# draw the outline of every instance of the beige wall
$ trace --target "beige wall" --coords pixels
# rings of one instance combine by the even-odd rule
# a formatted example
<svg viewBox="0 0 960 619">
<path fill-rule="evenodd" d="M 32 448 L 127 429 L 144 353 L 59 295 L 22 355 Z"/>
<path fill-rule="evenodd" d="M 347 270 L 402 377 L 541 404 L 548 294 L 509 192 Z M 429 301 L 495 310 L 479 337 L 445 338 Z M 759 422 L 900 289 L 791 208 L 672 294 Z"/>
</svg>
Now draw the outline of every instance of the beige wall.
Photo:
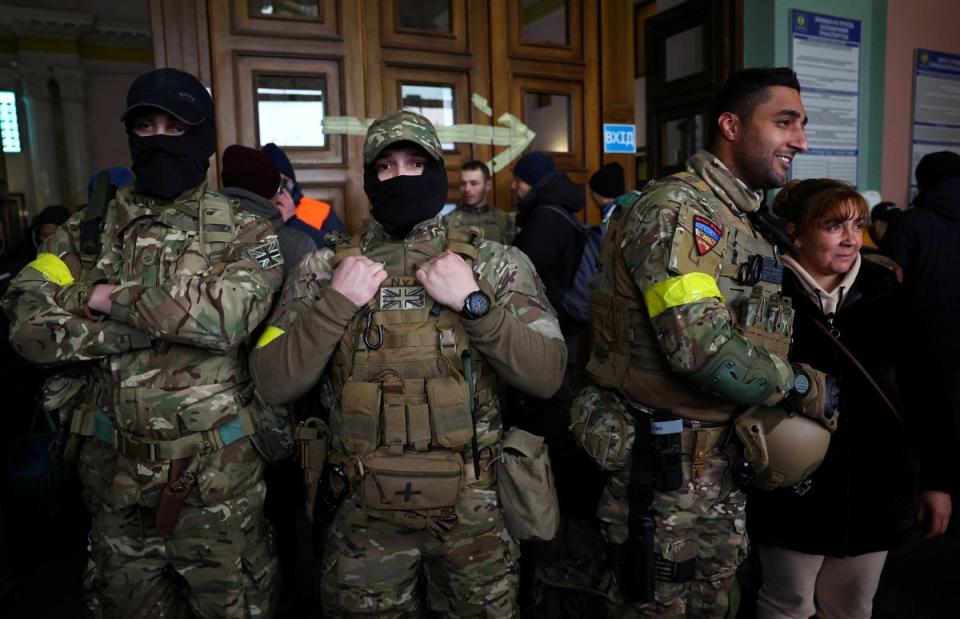
<svg viewBox="0 0 960 619">
<path fill-rule="evenodd" d="M 908 202 L 909 181 L 914 173 L 910 170 L 914 52 L 917 47 L 960 55 L 960 8 L 954 0 L 888 0 L 887 35 L 884 105 L 884 123 L 881 195 L 904 208 Z"/>
<path fill-rule="evenodd" d="M 91 172 L 118 165 L 130 167 L 130 160 L 127 139 L 119 119 L 122 112 L 125 108 L 126 93 L 133 80 L 140 74 L 150 70 L 152 66 L 147 65 L 114 63 L 110 65 L 104 64 L 87 67 L 87 112 L 90 120 L 89 135 L 89 153 Z"/>
</svg>

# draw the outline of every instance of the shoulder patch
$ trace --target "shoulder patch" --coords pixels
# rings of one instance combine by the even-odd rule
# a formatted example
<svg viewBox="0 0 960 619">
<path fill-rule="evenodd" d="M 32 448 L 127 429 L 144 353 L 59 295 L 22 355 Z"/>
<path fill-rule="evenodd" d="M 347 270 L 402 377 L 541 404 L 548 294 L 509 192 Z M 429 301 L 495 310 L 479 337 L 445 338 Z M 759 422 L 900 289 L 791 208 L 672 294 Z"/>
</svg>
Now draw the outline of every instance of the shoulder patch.
<svg viewBox="0 0 960 619">
<path fill-rule="evenodd" d="M 699 256 L 703 256 L 716 246 L 722 235 L 722 228 L 717 224 L 701 215 L 694 215 L 694 228 L 696 244 L 696 250 Z"/>
<path fill-rule="evenodd" d="M 256 263 L 264 270 L 268 270 L 282 265 L 284 261 L 280 251 L 278 239 L 275 239 L 250 248 L 246 250 L 245 255 L 252 261 Z"/>
</svg>

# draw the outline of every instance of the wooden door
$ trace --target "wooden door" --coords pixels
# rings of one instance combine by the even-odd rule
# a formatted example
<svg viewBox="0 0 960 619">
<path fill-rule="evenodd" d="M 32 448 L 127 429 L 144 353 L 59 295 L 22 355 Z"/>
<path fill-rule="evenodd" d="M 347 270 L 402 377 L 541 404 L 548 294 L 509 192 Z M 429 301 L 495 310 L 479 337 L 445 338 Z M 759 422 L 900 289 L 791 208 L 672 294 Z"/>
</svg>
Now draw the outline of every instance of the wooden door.
<svg viewBox="0 0 960 619">
<path fill-rule="evenodd" d="M 176 66 L 197 74 L 212 89 L 216 108 L 220 151 L 235 143 L 257 147 L 274 140 L 288 152 L 306 194 L 330 201 L 352 232 L 360 230 L 370 211 L 362 186 L 362 134 L 367 122 L 387 111 L 405 107 L 429 116 L 440 129 L 450 185 L 449 202 L 458 201 L 459 168 L 470 159 L 490 162 L 495 170 L 494 206 L 511 210 L 510 168 L 523 149 L 550 151 L 560 168 L 582 186 L 601 163 L 601 141 L 598 0 L 209 0 L 184 13 L 180 0 L 151 0 L 157 66 Z M 614 23 L 630 18 L 630 0 L 604 0 Z M 632 63 L 624 63 L 625 80 L 632 80 Z M 532 144 L 524 123 L 538 132 Z M 596 209 L 589 211 L 589 221 L 600 221 Z M 303 119 L 291 130 L 291 117 Z"/>
<path fill-rule="evenodd" d="M 742 65 L 742 0 L 690 0 L 646 20 L 645 30 L 647 69 L 646 97 L 648 148 L 648 171 L 652 179 L 683 169 L 687 157 L 706 145 L 711 103 L 725 80 Z"/>
<path fill-rule="evenodd" d="M 491 60 L 493 68 L 493 109 L 506 111 L 520 119 L 537 134 L 527 151 L 544 151 L 553 156 L 557 166 L 575 182 L 586 187 L 590 174 L 599 167 L 601 158 L 601 134 L 597 2 L 589 0 L 516 0 L 509 2 L 491 2 L 490 23 L 498 26 L 491 30 Z M 501 206 L 515 203 L 509 187 L 512 176 L 508 168 L 495 177 L 496 203 Z M 600 221 L 599 211 L 592 204 L 580 214 L 595 223 Z"/>
</svg>

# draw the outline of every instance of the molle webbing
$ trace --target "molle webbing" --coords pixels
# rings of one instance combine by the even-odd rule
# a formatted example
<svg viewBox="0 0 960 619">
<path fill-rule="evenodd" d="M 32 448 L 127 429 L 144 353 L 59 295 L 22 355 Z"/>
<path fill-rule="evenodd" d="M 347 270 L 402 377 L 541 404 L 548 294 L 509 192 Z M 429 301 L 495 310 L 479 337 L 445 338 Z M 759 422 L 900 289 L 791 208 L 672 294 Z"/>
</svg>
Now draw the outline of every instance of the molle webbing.
<svg viewBox="0 0 960 619">
<path fill-rule="evenodd" d="M 212 193 L 205 193 L 202 201 L 199 206 L 199 240 L 201 244 L 209 244 L 214 261 L 218 261 L 225 252 L 228 246 L 236 240 L 236 235 L 233 208 L 230 200 L 220 194 Z"/>
</svg>

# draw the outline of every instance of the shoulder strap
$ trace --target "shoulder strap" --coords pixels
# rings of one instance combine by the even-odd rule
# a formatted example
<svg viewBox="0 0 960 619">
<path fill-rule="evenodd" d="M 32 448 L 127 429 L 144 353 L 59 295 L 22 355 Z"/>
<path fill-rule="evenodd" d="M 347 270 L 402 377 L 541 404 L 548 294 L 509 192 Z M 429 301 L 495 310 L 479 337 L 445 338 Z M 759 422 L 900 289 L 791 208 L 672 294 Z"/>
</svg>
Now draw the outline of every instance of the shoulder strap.
<svg viewBox="0 0 960 619">
<path fill-rule="evenodd" d="M 815 319 L 812 315 L 805 313 L 804 315 L 821 331 L 862 376 L 874 390 L 897 420 L 902 422 L 903 420 L 899 412 L 873 378 L 848 348 L 828 329 L 822 323 Z"/>
<path fill-rule="evenodd" d="M 332 235 L 334 251 L 334 255 L 331 261 L 331 266 L 335 269 L 346 257 L 362 255 L 362 239 L 360 235 L 349 236 L 341 234 Z"/>
<path fill-rule="evenodd" d="M 574 226 L 577 231 L 582 234 L 586 234 L 582 223 L 569 211 L 560 207 L 553 205 L 543 205 L 542 208 L 558 213 L 569 223 Z"/>
<path fill-rule="evenodd" d="M 471 226 L 450 226 L 446 232 L 446 249 L 458 254 L 470 263 L 476 260 L 477 254 L 477 249 L 483 235 L 483 232 Z"/>
<path fill-rule="evenodd" d="M 81 225 L 81 253 L 83 257 L 97 256 L 100 251 L 100 238 L 103 224 L 108 206 L 116 194 L 116 186 L 112 184 L 108 170 L 102 170 L 97 176 L 90 201 L 84 212 L 84 216 Z"/>
<path fill-rule="evenodd" d="M 212 257 L 216 262 L 225 252 L 227 247 L 236 240 L 236 232 L 232 202 L 220 193 L 207 192 L 202 196 L 199 208 L 199 224 L 198 228 L 199 242 L 210 244 L 212 251 Z"/>
</svg>

